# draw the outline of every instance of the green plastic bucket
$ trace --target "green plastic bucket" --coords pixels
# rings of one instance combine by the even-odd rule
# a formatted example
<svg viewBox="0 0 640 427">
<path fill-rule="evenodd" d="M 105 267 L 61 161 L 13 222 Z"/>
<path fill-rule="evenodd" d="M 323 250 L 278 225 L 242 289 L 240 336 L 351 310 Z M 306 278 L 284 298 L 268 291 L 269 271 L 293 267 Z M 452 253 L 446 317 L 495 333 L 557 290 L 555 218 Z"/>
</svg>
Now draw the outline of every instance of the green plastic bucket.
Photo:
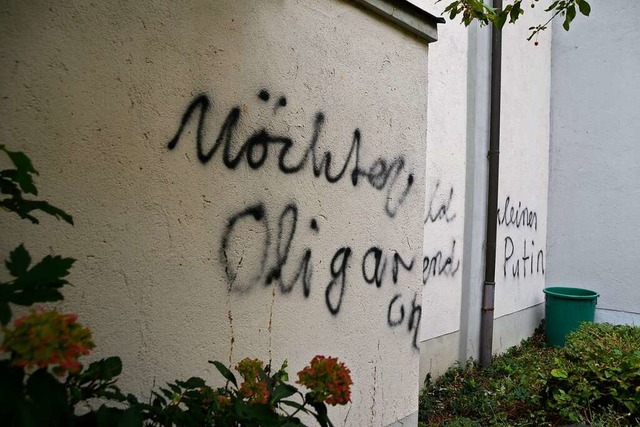
<svg viewBox="0 0 640 427">
<path fill-rule="evenodd" d="M 598 293 L 594 291 L 580 288 L 558 287 L 549 287 L 542 290 L 545 294 L 545 329 L 546 341 L 549 346 L 561 347 L 565 345 L 567 334 L 577 329 L 582 322 L 594 322 L 595 308 L 597 303 Z"/>
</svg>

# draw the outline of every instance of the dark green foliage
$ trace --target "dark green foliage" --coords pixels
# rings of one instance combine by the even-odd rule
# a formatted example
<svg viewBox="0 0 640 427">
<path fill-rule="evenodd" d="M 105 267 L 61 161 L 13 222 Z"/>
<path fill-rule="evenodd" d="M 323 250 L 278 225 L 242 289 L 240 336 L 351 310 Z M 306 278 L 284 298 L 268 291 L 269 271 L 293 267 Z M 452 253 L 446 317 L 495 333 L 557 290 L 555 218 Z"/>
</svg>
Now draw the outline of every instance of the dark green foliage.
<svg viewBox="0 0 640 427">
<path fill-rule="evenodd" d="M 31 266 L 31 258 L 24 246 L 20 245 L 10 253 L 10 258 L 4 263 L 13 279 L 7 282 L 0 282 L 0 323 L 5 326 L 11 318 L 11 308 L 9 303 L 24 306 L 28 306 L 40 302 L 52 302 L 64 299 L 59 289 L 69 283 L 64 278 L 68 275 L 71 267 L 75 261 L 74 259 L 48 255 L 35 265 Z"/>
<path fill-rule="evenodd" d="M 230 381 L 233 385 L 237 386 L 237 381 L 234 374 L 228 369 L 225 365 L 218 361 L 209 361 L 209 363 L 213 364 L 224 378 L 228 381 Z"/>
<path fill-rule="evenodd" d="M 134 396 L 124 396 L 115 385 L 115 376 L 120 373 L 121 363 L 119 358 L 113 357 L 90 364 L 88 368 L 77 374 L 70 375 L 63 381 L 44 368 L 39 369 L 32 374 L 26 375 L 23 369 L 11 365 L 9 360 L 0 361 L 0 424 L 4 426 L 26 427 L 37 426 L 113 426 L 122 421 L 126 425 L 141 426 L 142 418 Z M 79 402 L 87 402 L 99 398 L 104 402 L 110 401 L 114 403 L 127 402 L 132 405 L 132 409 L 126 410 L 116 407 L 110 407 L 105 403 L 96 411 L 91 411 L 81 416 L 75 414 L 74 409 Z M 138 416 L 140 423 L 131 424 Z"/>
<path fill-rule="evenodd" d="M 71 224 L 73 224 L 72 216 L 45 201 L 24 199 L 24 194 L 38 195 L 38 191 L 33 181 L 33 176 L 38 174 L 32 164 L 30 159 L 22 152 L 15 152 L 7 150 L 4 145 L 0 145 L 0 151 L 6 153 L 12 162 L 15 168 L 0 171 L 0 194 L 6 195 L 0 202 L 0 206 L 11 212 L 18 214 L 21 218 L 30 220 L 33 223 L 38 224 L 39 220 L 31 214 L 32 211 L 39 210 Z"/>
<path fill-rule="evenodd" d="M 72 405 L 93 398 L 101 398 L 110 399 L 119 402 L 128 400 L 115 385 L 115 383 L 122 370 L 122 363 L 119 357 L 110 357 L 92 363 L 85 369 L 79 373 L 69 375 L 65 383 L 69 391 L 69 398 Z M 131 395 L 128 399 L 131 400 Z"/>
<path fill-rule="evenodd" d="M 541 425 L 562 426 L 574 423 L 584 423 L 601 426 L 617 426 L 640 425 L 640 328 L 631 326 L 616 326 L 586 323 L 576 332 L 568 336 L 566 348 L 558 349 L 546 347 L 541 328 L 531 337 L 501 356 L 495 357 L 491 366 L 483 370 L 471 360 L 466 366 L 452 368 L 434 383 L 428 378 L 420 396 L 419 418 L 423 426 L 537 426 Z"/>
<path fill-rule="evenodd" d="M 553 367 L 548 381 L 547 396 L 550 407 L 556 410 L 565 418 L 577 422 L 587 418 L 594 412 L 599 412 L 607 408 L 626 416 L 622 418 L 631 424 L 640 423 L 640 328 L 631 326 L 585 323 L 576 331 L 567 336 L 567 343 L 553 363 Z"/>
<path fill-rule="evenodd" d="M 206 384 L 204 380 L 194 377 L 186 381 L 175 381 L 152 393 L 152 401 L 148 404 L 137 404 L 149 426 L 162 426 L 195 427 L 206 426 L 261 426 L 268 427 L 275 426 L 284 427 L 303 426 L 302 421 L 295 415 L 302 413 L 313 416 L 322 427 L 333 427 L 329 419 L 326 405 L 311 398 L 308 392 L 305 396 L 294 386 L 286 383 L 288 376 L 285 363 L 276 373 L 270 375 L 270 367 L 266 366 L 260 373 L 260 380 L 265 382 L 269 397 L 266 403 L 250 402 L 238 387 L 235 375 L 223 363 L 210 361 L 227 381 L 227 386 L 214 389 Z M 301 403 L 288 399 L 297 394 Z"/>
<path fill-rule="evenodd" d="M 5 261 L 5 266 L 13 279 L 7 282 L 0 282 L 0 324 L 6 325 L 11 317 L 11 308 L 10 303 L 23 306 L 29 306 L 35 303 L 59 301 L 63 296 L 58 290 L 68 283 L 64 278 L 69 274 L 69 270 L 75 260 L 58 256 L 47 256 L 33 266 L 30 255 L 24 246 L 20 245 L 10 253 L 9 259 Z M 72 216 L 45 201 L 37 201 L 25 199 L 24 194 L 38 195 L 38 191 L 33 180 L 34 176 L 38 174 L 28 156 L 23 153 L 7 150 L 4 145 L 0 145 L 0 152 L 4 152 L 12 161 L 14 168 L 0 171 L 0 192 L 4 197 L 0 202 L 0 207 L 11 212 L 17 213 L 21 218 L 27 219 L 38 225 L 39 220 L 31 214 L 35 210 L 39 210 L 73 225 Z"/>
<path fill-rule="evenodd" d="M 10 358 L 0 361 L 0 425 L 9 427 L 56 426 L 142 426 L 141 413 L 134 396 L 124 396 L 114 384 L 122 369 L 120 358 L 112 357 L 92 363 L 89 367 L 75 374 L 70 374 L 64 379 L 56 376 L 45 367 L 30 373 L 12 363 L 14 355 L 9 354 Z M 48 255 L 34 265 L 26 248 L 21 244 L 10 253 L 4 264 L 12 279 L 0 283 L 0 324 L 5 325 L 12 319 L 11 305 L 30 306 L 36 303 L 61 301 L 63 297 L 60 289 L 69 283 L 66 279 L 75 259 Z M 7 150 L 4 145 L 0 145 L 0 151 L 8 155 L 15 169 L 0 170 L 0 192 L 4 197 L 0 202 L 1 207 L 37 225 L 40 221 L 31 214 L 37 209 L 73 225 L 73 219 L 69 214 L 45 201 L 29 200 L 24 198 L 25 194 L 37 195 L 38 191 L 33 180 L 37 173 L 30 160 L 24 153 Z M 81 402 L 89 402 L 99 398 L 104 403 L 98 409 L 79 416 L 75 412 L 76 405 Z M 116 405 L 126 402 L 132 406 L 128 409 L 107 406 L 108 401 Z"/>
<path fill-rule="evenodd" d="M 523 0 L 506 1 L 501 10 L 492 7 L 481 0 L 455 0 L 448 4 L 443 13 L 448 15 L 451 20 L 455 19 L 457 16 L 461 16 L 461 21 L 466 27 L 476 20 L 484 25 L 492 24 L 499 29 L 502 29 L 506 22 L 515 23 L 524 12 Z M 571 23 L 575 19 L 578 9 L 583 16 L 589 16 L 591 9 L 589 3 L 585 0 L 557 0 L 550 4 L 545 11 L 551 13 L 551 17 L 543 24 L 531 27 L 529 29 L 531 33 L 527 40 L 531 40 L 536 34 L 548 28 L 549 23 L 555 18 L 559 16 L 563 17 L 563 28 L 568 31 Z M 537 0 L 527 2 L 531 7 L 535 7 Z"/>
<path fill-rule="evenodd" d="M 470 361 L 463 367 L 458 366 L 451 369 L 434 383 L 429 380 L 421 392 L 419 412 L 420 418 L 426 425 L 450 425 L 469 426 L 510 425 L 537 426 L 544 423 L 545 413 L 540 410 L 540 393 L 544 387 L 544 378 L 554 350 L 546 347 L 540 329 L 532 338 L 523 341 L 520 347 L 514 347 L 504 354 L 494 359 L 490 368 L 483 370 L 474 361 Z"/>
</svg>

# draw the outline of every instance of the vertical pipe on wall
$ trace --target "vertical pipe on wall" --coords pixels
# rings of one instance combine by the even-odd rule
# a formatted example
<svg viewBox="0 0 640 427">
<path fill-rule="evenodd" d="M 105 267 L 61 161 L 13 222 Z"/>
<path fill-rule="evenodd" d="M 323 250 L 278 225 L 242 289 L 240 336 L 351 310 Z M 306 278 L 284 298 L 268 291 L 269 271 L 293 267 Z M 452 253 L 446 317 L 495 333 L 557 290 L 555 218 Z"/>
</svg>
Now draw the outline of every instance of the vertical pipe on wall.
<svg viewBox="0 0 640 427">
<path fill-rule="evenodd" d="M 490 129 L 488 159 L 489 166 L 488 175 L 487 212 L 485 262 L 485 272 L 483 290 L 480 341 L 480 365 L 487 368 L 491 363 L 493 332 L 495 284 L 496 250 L 497 218 L 499 172 L 500 129 L 501 65 L 502 39 L 501 30 L 492 26 L 491 55 Z M 498 10 L 502 10 L 502 0 L 493 0 L 493 7 Z"/>
</svg>

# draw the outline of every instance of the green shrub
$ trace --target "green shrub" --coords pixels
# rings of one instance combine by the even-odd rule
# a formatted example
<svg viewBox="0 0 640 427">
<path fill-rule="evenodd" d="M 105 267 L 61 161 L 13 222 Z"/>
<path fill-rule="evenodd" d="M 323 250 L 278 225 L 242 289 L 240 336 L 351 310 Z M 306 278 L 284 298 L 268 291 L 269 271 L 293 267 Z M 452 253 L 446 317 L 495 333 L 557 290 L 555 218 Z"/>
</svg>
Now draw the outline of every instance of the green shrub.
<svg viewBox="0 0 640 427">
<path fill-rule="evenodd" d="M 556 349 L 546 347 L 541 328 L 533 337 L 522 341 L 520 346 L 512 348 L 505 353 L 494 358 L 491 368 L 483 369 L 471 359 L 465 366 L 457 366 L 450 369 L 434 383 L 428 378 L 420 395 L 419 420 L 426 426 L 537 426 L 546 424 L 546 413 L 541 402 L 541 392 L 545 389 L 547 375 Z"/>
<path fill-rule="evenodd" d="M 633 423 L 640 422 L 640 328 L 631 326 L 585 323 L 576 331 L 567 336 L 567 343 L 554 360 L 553 365 L 547 384 L 547 401 L 549 408 L 557 411 L 563 417 L 576 422 L 588 421 L 593 418 L 592 414 L 606 411 L 619 414 L 623 422 Z"/>
<path fill-rule="evenodd" d="M 566 346 L 561 349 L 546 346 L 541 328 L 530 338 L 503 354 L 494 358 L 490 367 L 482 369 L 473 361 L 452 368 L 435 382 L 428 378 L 420 396 L 419 418 L 422 426 L 538 426 L 542 425 L 561 426 L 574 423 L 602 427 L 640 425 L 640 328 L 631 326 L 615 326 L 604 324 L 585 324 L 576 332 L 568 336 Z"/>
</svg>

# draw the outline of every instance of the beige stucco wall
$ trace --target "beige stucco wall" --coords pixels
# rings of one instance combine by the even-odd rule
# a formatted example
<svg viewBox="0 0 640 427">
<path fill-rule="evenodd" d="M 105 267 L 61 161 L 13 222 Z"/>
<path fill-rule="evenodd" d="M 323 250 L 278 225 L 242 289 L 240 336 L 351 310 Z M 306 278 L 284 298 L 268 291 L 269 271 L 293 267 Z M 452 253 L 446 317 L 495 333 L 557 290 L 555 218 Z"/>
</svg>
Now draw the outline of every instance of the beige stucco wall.
<svg viewBox="0 0 640 427">
<path fill-rule="evenodd" d="M 416 411 L 418 395 L 418 331 L 421 301 L 426 117 L 426 45 L 347 1 L 284 0 L 259 2 L 247 0 L 159 2 L 141 0 L 136 2 L 4 2 L 0 8 L 0 82 L 0 142 L 29 154 L 40 172 L 41 196 L 75 215 L 75 228 L 45 217 L 38 227 L 3 216 L 2 254 L 23 241 L 36 258 L 51 252 L 77 258 L 63 308 L 80 313 L 80 320 L 92 327 L 98 347 L 96 356 L 121 355 L 125 367 L 120 385 L 130 391 L 147 396 L 152 384 L 196 374 L 213 381 L 220 379 L 206 360 L 217 359 L 233 364 L 247 355 L 279 363 L 288 358 L 291 372 L 297 372 L 316 354 L 339 356 L 351 369 L 354 382 L 352 405 L 329 412 L 339 425 L 385 425 Z M 364 279 L 373 275 L 378 254 L 380 287 Z M 302 276 L 308 275 L 309 293 L 305 296 Z M 182 129 L 190 105 L 198 105 Z M 331 162 L 321 163 L 326 150 L 332 152 Z M 315 153 L 319 176 L 315 176 L 311 152 Z M 178 134 L 173 150 L 167 145 Z"/>
</svg>

